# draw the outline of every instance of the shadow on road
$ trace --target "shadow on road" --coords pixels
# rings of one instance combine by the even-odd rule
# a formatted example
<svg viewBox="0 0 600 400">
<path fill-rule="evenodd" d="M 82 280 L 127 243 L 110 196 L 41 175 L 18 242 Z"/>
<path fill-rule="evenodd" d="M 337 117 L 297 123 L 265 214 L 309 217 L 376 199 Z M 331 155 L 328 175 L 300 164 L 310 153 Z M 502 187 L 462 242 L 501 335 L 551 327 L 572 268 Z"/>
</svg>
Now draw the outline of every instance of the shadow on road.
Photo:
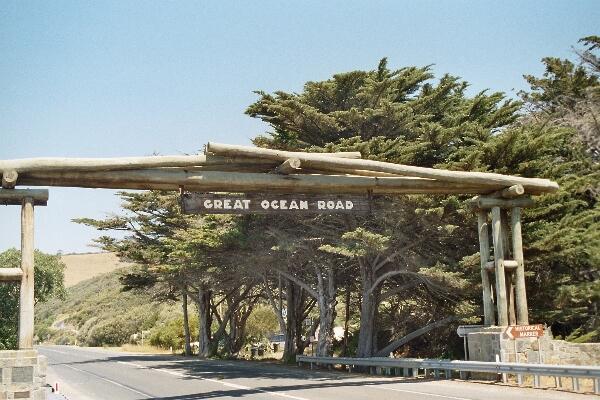
<svg viewBox="0 0 600 400">
<path fill-rule="evenodd" d="M 225 389 L 199 393 L 161 397 L 154 397 L 150 400 L 186 400 L 209 399 L 224 397 L 243 397 L 267 392 L 281 394 L 286 393 L 293 399 L 293 392 L 299 390 L 350 387 L 374 386 L 394 383 L 415 382 L 415 379 L 374 378 L 359 374 L 305 369 L 273 363 L 245 361 L 215 360 L 202 360 L 179 356 L 124 355 L 120 356 L 97 357 L 93 359 L 63 363 L 68 365 L 110 363 L 119 362 L 132 363 L 151 370 L 174 371 L 182 375 L 180 379 L 191 380 L 200 380 L 207 379 L 212 381 L 221 380 L 228 381 L 238 379 L 253 380 L 258 383 L 261 379 L 278 380 L 295 380 L 288 384 L 281 382 L 276 385 Z M 429 381 L 432 379 L 417 379 L 421 382 Z M 49 365 L 61 365 L 61 363 L 51 364 Z"/>
</svg>

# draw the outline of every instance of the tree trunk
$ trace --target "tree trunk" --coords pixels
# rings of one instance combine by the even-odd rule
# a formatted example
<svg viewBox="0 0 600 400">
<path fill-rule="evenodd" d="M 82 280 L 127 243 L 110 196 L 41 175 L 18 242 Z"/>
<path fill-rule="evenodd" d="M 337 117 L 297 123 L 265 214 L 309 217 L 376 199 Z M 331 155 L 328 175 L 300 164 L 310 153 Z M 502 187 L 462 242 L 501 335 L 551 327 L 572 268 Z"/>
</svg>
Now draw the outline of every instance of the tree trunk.
<svg viewBox="0 0 600 400">
<path fill-rule="evenodd" d="M 297 332 L 297 309 L 296 302 L 298 301 L 297 290 L 294 283 L 287 279 L 286 290 L 286 303 L 287 311 L 285 329 L 285 336 L 284 353 L 282 358 L 285 363 L 295 363 L 295 358 L 297 354 L 296 340 Z"/>
<path fill-rule="evenodd" d="M 335 301 L 326 300 L 326 304 L 320 308 L 319 326 L 320 326 L 318 339 L 316 353 L 316 357 L 326 357 L 332 355 L 333 345 L 333 325 L 335 318 Z"/>
<path fill-rule="evenodd" d="M 184 290 L 182 294 L 182 300 L 183 322 L 184 330 L 185 344 L 185 348 L 184 346 L 186 356 L 190 356 L 192 354 L 191 345 L 189 322 L 188 313 L 188 296 L 186 291 Z"/>
<path fill-rule="evenodd" d="M 319 322 L 320 327 L 317 345 L 316 356 L 321 357 L 331 356 L 333 348 L 333 327 L 336 312 L 335 307 L 337 302 L 336 297 L 336 290 L 334 272 L 332 268 L 328 267 L 326 272 L 328 276 L 324 279 L 321 269 L 315 265 L 315 271 L 317 275 L 318 287 Z"/>
<path fill-rule="evenodd" d="M 345 295 L 345 311 L 344 330 L 344 334 L 341 353 L 341 356 L 348 356 L 348 352 L 349 330 L 350 312 L 351 292 L 350 286 L 348 286 Z"/>
<path fill-rule="evenodd" d="M 360 358 L 369 357 L 373 356 L 374 346 L 374 333 L 375 313 L 377 306 L 377 302 L 375 292 L 370 290 L 374 282 L 373 272 L 371 266 L 363 260 L 359 258 L 359 264 L 361 276 L 362 292 L 360 320 L 360 326 L 357 352 L 356 356 Z"/>
<path fill-rule="evenodd" d="M 235 322 L 235 335 L 230 335 L 231 339 L 229 345 L 229 355 L 236 358 L 240 355 L 239 354 L 243 347 L 245 340 L 245 336 L 247 321 L 253 310 L 257 300 L 250 300 L 245 310 L 243 308 L 238 312 L 234 313 L 236 317 L 232 320 Z"/>
<path fill-rule="evenodd" d="M 303 335 L 305 331 L 303 325 L 306 317 L 305 306 L 306 302 L 310 299 L 304 289 L 296 285 L 294 291 L 296 329 L 295 338 L 296 354 L 303 354 L 305 349 L 310 345 L 310 339 L 314 334 L 316 328 L 309 331 L 303 339 Z"/>
<path fill-rule="evenodd" d="M 229 331 L 226 337 L 226 352 L 229 357 L 235 357 L 235 347 L 236 340 L 238 336 L 238 328 L 239 310 L 234 310 L 236 311 L 231 312 L 228 319 Z M 227 305 L 229 310 L 233 306 L 229 300 Z"/>
<path fill-rule="evenodd" d="M 211 336 L 210 332 L 211 322 L 210 298 L 211 296 L 210 291 L 205 290 L 201 285 L 198 291 L 198 299 L 197 303 L 198 307 L 199 327 L 199 335 L 198 339 L 199 343 L 199 349 L 198 356 L 201 358 L 206 358 L 210 356 L 210 342 Z"/>
</svg>

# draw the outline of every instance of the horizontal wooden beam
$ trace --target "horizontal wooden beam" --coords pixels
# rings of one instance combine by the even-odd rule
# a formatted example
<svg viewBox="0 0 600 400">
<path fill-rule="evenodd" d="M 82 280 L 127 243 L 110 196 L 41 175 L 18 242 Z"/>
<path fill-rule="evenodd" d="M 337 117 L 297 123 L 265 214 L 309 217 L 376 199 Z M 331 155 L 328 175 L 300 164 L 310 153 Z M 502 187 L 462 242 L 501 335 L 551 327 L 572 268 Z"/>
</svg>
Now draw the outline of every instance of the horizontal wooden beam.
<svg viewBox="0 0 600 400">
<path fill-rule="evenodd" d="M 158 169 L 100 172 L 30 172 L 21 174 L 19 182 L 30 185 L 102 188 L 177 190 L 181 188 L 191 191 L 249 192 L 325 193 L 329 194 L 346 193 L 363 193 L 370 191 L 376 194 L 435 194 L 458 193 L 487 193 L 491 189 L 448 182 L 442 182 L 429 179 L 402 177 L 381 177 L 310 175 L 287 175 L 209 171 L 186 171 L 179 169 L 163 169 Z"/>
<path fill-rule="evenodd" d="M 504 265 L 504 269 L 507 270 L 512 270 L 516 269 L 518 265 L 517 261 L 513 260 L 505 260 L 503 261 Z M 490 261 L 486 263 L 486 269 L 489 271 L 494 271 L 495 269 L 495 263 L 494 261 Z"/>
<path fill-rule="evenodd" d="M 47 205 L 47 202 L 49 197 L 49 193 L 47 189 L 0 189 L 0 205 L 21 205 L 24 199 L 28 198 L 32 198 L 34 201 L 34 205 L 43 206 Z"/>
<path fill-rule="evenodd" d="M 534 200 L 529 197 L 521 197 L 513 199 L 506 199 L 493 197 L 478 196 L 468 201 L 473 207 L 481 209 L 489 209 L 494 207 L 507 208 L 512 208 L 516 207 L 523 208 L 531 207 L 535 204 Z"/>
<path fill-rule="evenodd" d="M 321 170 L 327 170 L 331 169 L 362 170 L 390 173 L 404 176 L 425 178 L 465 185 L 480 186 L 484 188 L 496 188 L 501 189 L 514 185 L 521 184 L 530 194 L 537 194 L 558 191 L 558 184 L 547 179 L 529 178 L 492 173 L 476 172 L 454 171 L 397 164 L 371 160 L 335 158 L 314 154 L 281 151 L 245 146 L 221 144 L 210 142 L 206 148 L 207 152 L 222 156 L 260 158 L 282 161 L 292 157 L 298 158 L 302 163 L 303 167 Z"/>
<path fill-rule="evenodd" d="M 0 281 L 3 282 L 20 282 L 23 275 L 23 272 L 21 268 L 0 268 Z"/>
<path fill-rule="evenodd" d="M 169 167 L 178 167 L 182 168 L 207 165 L 252 164 L 267 164 L 269 160 L 261 159 L 228 157 L 208 155 L 155 156 L 135 157 L 100 158 L 69 158 L 59 157 L 37 158 L 5 160 L 0 160 L 0 171 L 32 172 L 37 171 L 95 171 L 124 170 Z M 306 153 L 310 154 L 316 154 L 333 158 L 360 158 L 360 152 L 340 152 L 338 153 Z M 275 165 L 280 164 L 275 160 L 270 160 Z"/>
</svg>

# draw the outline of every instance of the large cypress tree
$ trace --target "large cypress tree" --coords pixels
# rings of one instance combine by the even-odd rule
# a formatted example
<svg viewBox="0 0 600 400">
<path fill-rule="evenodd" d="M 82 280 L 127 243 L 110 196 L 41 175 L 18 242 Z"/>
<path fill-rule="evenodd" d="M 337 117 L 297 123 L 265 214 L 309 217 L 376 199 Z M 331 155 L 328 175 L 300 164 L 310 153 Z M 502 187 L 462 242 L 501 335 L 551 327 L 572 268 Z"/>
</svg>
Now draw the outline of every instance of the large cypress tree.
<svg viewBox="0 0 600 400">
<path fill-rule="evenodd" d="M 343 73 L 321 82 L 308 82 L 300 94 L 280 92 L 270 94 L 258 92 L 260 99 L 248 108 L 247 113 L 269 123 L 274 132 L 254 139 L 256 145 L 293 150 L 359 150 L 365 158 L 422 166 L 445 166 L 458 152 L 478 147 L 492 139 L 497 131 L 515 121 L 520 103 L 505 99 L 504 94 L 482 92 L 471 97 L 466 94 L 467 83 L 456 77 L 445 75 L 435 82 L 429 67 L 410 67 L 390 71 L 384 58 L 375 70 Z M 322 249 L 337 254 L 345 254 L 358 264 L 361 278 L 361 298 L 360 329 L 357 356 L 371 356 L 379 349 L 378 336 L 387 341 L 450 315 L 473 311 L 463 296 L 440 289 L 453 287 L 448 282 L 457 281 L 455 286 L 461 286 L 463 271 L 458 271 L 458 262 L 465 255 L 474 252 L 476 243 L 467 241 L 473 234 L 459 235 L 454 233 L 457 226 L 467 223 L 460 213 L 456 197 L 438 198 L 423 196 L 408 196 L 401 199 L 388 199 L 387 206 L 382 206 L 373 218 L 346 219 L 345 232 L 339 232 L 338 241 Z M 388 303 L 399 298 L 405 306 L 413 303 L 413 312 L 406 313 L 402 330 L 392 326 L 388 335 L 378 332 L 377 314 L 381 311 L 381 301 Z"/>
</svg>

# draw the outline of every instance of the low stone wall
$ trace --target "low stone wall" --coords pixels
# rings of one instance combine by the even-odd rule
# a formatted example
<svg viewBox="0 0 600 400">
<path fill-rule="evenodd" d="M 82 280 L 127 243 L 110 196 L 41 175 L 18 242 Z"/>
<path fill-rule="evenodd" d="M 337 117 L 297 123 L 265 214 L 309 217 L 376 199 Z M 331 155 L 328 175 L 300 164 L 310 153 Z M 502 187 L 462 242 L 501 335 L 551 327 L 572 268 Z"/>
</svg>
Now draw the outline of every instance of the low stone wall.
<svg viewBox="0 0 600 400">
<path fill-rule="evenodd" d="M 0 351 L 0 400 L 26 399 L 35 400 L 44 400 L 46 397 L 45 381 L 46 375 L 47 361 L 44 356 L 39 356 L 36 350 L 16 350 L 14 351 Z"/>
<path fill-rule="evenodd" d="M 508 339 L 504 333 L 505 328 L 497 327 L 482 327 L 479 331 L 469 333 L 467 337 L 469 360 L 493 362 L 498 357 L 499 361 L 507 362 L 552 364 L 561 365 L 600 365 L 600 343 L 590 343 L 582 344 L 572 343 L 561 340 L 554 340 L 548 328 L 543 336 L 539 338 L 530 338 Z"/>
</svg>

